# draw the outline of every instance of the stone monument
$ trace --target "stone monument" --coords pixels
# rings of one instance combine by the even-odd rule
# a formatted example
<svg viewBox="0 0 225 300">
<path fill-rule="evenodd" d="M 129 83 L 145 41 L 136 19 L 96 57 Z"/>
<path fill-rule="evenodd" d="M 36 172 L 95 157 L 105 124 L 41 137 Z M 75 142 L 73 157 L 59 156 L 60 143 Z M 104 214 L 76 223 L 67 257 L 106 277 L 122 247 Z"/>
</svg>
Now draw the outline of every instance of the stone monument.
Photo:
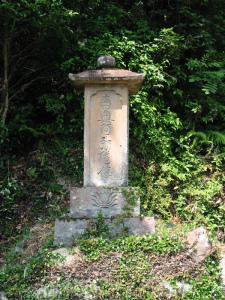
<svg viewBox="0 0 225 300">
<path fill-rule="evenodd" d="M 128 234 L 149 234 L 154 233 L 155 227 L 154 217 L 140 217 L 140 203 L 138 194 L 136 189 L 128 186 L 128 150 L 129 128 L 129 94 L 133 94 L 137 93 L 144 79 L 144 75 L 126 70 L 115 68 L 115 59 L 111 56 L 101 56 L 97 62 L 99 69 L 95 70 L 86 71 L 76 74 L 69 74 L 69 78 L 72 82 L 75 88 L 84 88 L 85 109 L 84 124 L 84 187 L 72 188 L 70 192 L 70 214 L 64 219 L 56 220 L 55 229 L 55 244 L 62 243 L 66 245 L 71 245 L 74 239 L 81 234 L 92 225 L 96 217 L 101 213 L 112 234 L 116 235 L 126 230 Z"/>
</svg>

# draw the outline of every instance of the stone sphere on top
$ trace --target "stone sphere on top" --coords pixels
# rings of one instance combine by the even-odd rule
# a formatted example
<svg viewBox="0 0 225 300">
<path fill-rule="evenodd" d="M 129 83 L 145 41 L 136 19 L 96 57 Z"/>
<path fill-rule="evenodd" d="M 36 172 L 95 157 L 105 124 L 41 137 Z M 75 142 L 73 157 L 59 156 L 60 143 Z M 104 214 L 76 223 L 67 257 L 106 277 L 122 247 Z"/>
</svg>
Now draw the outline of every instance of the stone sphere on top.
<svg viewBox="0 0 225 300">
<path fill-rule="evenodd" d="M 112 56 L 100 56 L 97 60 L 97 64 L 98 68 L 114 68 L 115 66 L 115 58 Z"/>
</svg>

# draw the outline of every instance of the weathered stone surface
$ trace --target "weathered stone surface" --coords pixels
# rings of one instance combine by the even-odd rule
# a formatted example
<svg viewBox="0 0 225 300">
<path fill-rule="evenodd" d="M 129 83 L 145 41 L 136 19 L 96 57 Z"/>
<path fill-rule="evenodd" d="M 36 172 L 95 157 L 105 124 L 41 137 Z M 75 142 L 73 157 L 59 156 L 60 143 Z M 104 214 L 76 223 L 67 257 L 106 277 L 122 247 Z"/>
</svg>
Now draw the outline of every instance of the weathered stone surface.
<svg viewBox="0 0 225 300">
<path fill-rule="evenodd" d="M 27 240 L 23 240 L 19 242 L 15 247 L 15 251 L 16 253 L 20 253 L 20 254 L 24 252 L 24 250 L 27 245 Z"/>
<path fill-rule="evenodd" d="M 172 287 L 170 283 L 166 282 L 165 282 L 162 287 L 163 287 L 164 291 L 163 292 L 163 296 L 167 297 L 166 296 L 170 297 L 175 296 L 175 291 L 173 287 Z"/>
<path fill-rule="evenodd" d="M 75 188 L 71 189 L 70 196 L 70 215 L 75 218 L 96 218 L 100 211 L 105 218 L 109 218 L 123 214 L 128 213 L 129 217 L 134 216 L 140 216 L 140 200 L 136 189 L 132 188 L 108 188 L 86 187 L 82 188 Z"/>
<path fill-rule="evenodd" d="M 138 217 L 134 217 L 132 218 L 126 218 L 121 222 L 119 222 L 119 224 L 117 219 L 112 220 L 107 220 L 106 223 L 108 225 L 113 236 L 119 235 L 124 232 L 127 232 L 128 235 L 139 235 L 154 234 L 155 232 L 155 221 L 154 217 L 142 217 L 144 218 Z"/>
<path fill-rule="evenodd" d="M 79 236 L 85 232 L 85 231 L 91 223 L 91 220 L 84 219 L 80 219 L 74 220 L 70 219 L 72 220 L 66 221 L 56 220 L 55 224 L 55 228 L 54 239 L 56 245 L 62 244 L 67 246 L 71 246 L 74 242 L 74 238 Z"/>
<path fill-rule="evenodd" d="M 46 286 L 39 288 L 36 293 L 38 299 L 46 299 L 44 298 L 51 299 L 57 299 L 60 293 L 60 291 L 59 290 L 55 288 L 50 288 L 49 286 Z"/>
<path fill-rule="evenodd" d="M 97 61 L 97 64 L 99 68 L 108 68 L 112 67 L 111 68 L 115 67 L 115 58 L 111 56 L 100 56 Z"/>
<path fill-rule="evenodd" d="M 69 74 L 69 78 L 72 82 L 72 83 L 76 88 L 80 88 L 84 86 L 105 85 L 118 86 L 118 85 L 122 86 L 127 87 L 129 94 L 136 94 L 139 90 L 142 83 L 144 79 L 144 74 L 133 72 L 129 70 L 119 69 L 114 68 L 110 69 L 106 69 L 85 71 L 77 74 Z"/>
<path fill-rule="evenodd" d="M 154 218 L 139 218 L 140 208 L 139 197 L 135 195 L 126 188 L 128 185 L 128 147 L 129 125 L 129 117 L 128 98 L 129 94 L 137 93 L 144 78 L 144 75 L 127 70 L 115 69 L 115 60 L 113 57 L 105 56 L 98 59 L 98 65 L 104 69 L 98 70 L 87 71 L 77 74 L 69 74 L 69 77 L 75 87 L 84 87 L 85 109 L 84 132 L 84 188 L 71 189 L 70 206 L 70 213 L 68 221 L 56 221 L 55 228 L 55 243 L 58 244 L 72 245 L 73 239 L 82 234 L 93 223 L 93 219 L 101 212 L 113 235 L 122 233 L 125 229 L 130 234 L 140 235 L 153 233 L 155 229 Z M 115 219 L 109 219 L 117 216 L 125 218 L 122 224 Z"/>
<path fill-rule="evenodd" d="M 186 294 L 192 290 L 192 286 L 189 284 L 181 281 L 177 281 L 175 285 L 173 287 L 170 283 L 166 282 L 163 285 L 164 293 L 163 293 L 165 298 L 168 299 L 174 299 L 179 297 L 184 297 L 185 295 Z"/>
<path fill-rule="evenodd" d="M 176 282 L 177 290 L 178 295 L 180 296 L 184 296 L 184 295 L 192 290 L 192 286 L 189 284 L 181 281 L 177 281 L 179 282 Z"/>
<path fill-rule="evenodd" d="M 8 299 L 3 291 L 0 291 L 0 300 L 7 300 Z"/>
<path fill-rule="evenodd" d="M 61 248 L 57 249 L 53 251 L 52 252 L 53 255 L 59 255 L 62 260 L 60 259 L 56 261 L 56 266 L 59 267 L 68 267 L 73 264 L 74 260 L 74 255 L 70 254 L 70 253 L 67 248 Z"/>
<path fill-rule="evenodd" d="M 85 87 L 85 109 L 84 142 L 84 186 L 128 186 L 128 91 L 126 87 L 122 86 L 102 86 L 98 85 Z"/>
<path fill-rule="evenodd" d="M 122 223 L 117 220 L 119 219 L 105 219 L 105 223 L 109 226 L 110 232 L 113 237 L 125 232 L 129 235 L 140 235 L 151 234 L 155 233 L 155 221 L 153 217 L 145 217 L 143 218 L 137 217 L 135 218 L 125 218 Z M 79 237 L 87 229 L 91 227 L 94 221 L 93 219 L 82 219 L 84 220 L 77 219 L 66 221 L 61 220 L 57 220 L 55 226 L 55 234 L 54 239 L 56 245 L 62 244 L 68 246 L 73 245 L 75 238 Z"/>
<path fill-rule="evenodd" d="M 200 263 L 201 262 L 211 253 L 212 249 L 211 243 L 210 242 L 208 238 L 206 229 L 202 227 L 198 227 L 200 228 L 197 228 L 188 233 L 187 238 L 187 243 L 191 250 L 191 252 L 196 263 Z"/>
</svg>

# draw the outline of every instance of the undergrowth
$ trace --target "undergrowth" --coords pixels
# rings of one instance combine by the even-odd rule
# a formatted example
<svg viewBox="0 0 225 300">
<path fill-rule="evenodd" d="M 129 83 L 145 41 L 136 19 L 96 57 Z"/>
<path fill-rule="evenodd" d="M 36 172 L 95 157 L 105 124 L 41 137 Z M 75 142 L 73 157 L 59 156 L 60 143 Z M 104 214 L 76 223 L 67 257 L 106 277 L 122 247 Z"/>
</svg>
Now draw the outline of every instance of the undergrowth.
<svg viewBox="0 0 225 300">
<path fill-rule="evenodd" d="M 43 299 L 56 299 L 60 300 L 81 299 L 125 299 L 129 300 L 142 299 L 189 299 L 193 300 L 208 299 L 225 299 L 220 281 L 220 270 L 218 266 L 218 255 L 215 250 L 198 269 L 189 269 L 189 265 L 184 265 L 183 269 L 177 274 L 178 261 L 186 252 L 184 237 L 191 227 L 179 224 L 173 226 L 162 222 L 158 225 L 156 234 L 151 236 L 135 237 L 126 237 L 110 240 L 102 236 L 102 230 L 92 236 L 89 231 L 89 237 L 85 236 L 76 241 L 76 247 L 69 250 L 70 255 L 74 255 L 75 260 L 70 267 L 63 267 L 64 258 L 54 252 L 55 248 L 49 235 L 34 253 L 28 257 L 27 252 L 30 243 L 34 243 L 35 237 L 29 234 L 23 237 L 27 239 L 27 244 L 20 253 L 15 252 L 15 245 L 11 249 L 6 258 L 4 267 L 0 270 L 0 286 L 5 292 L 9 300 L 14 299 L 34 300 Z M 180 283 L 190 286 L 190 290 L 184 293 L 177 287 Z M 163 287 L 169 284 L 172 292 Z"/>
</svg>

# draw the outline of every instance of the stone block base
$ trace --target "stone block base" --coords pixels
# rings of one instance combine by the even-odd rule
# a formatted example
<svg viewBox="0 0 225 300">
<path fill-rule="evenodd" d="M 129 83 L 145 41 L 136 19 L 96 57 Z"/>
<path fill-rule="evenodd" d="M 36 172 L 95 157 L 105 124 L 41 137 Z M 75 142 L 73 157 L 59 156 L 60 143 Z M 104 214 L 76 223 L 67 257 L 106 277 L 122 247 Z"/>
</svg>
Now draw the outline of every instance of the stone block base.
<svg viewBox="0 0 225 300">
<path fill-rule="evenodd" d="M 121 234 L 126 233 L 129 235 L 144 235 L 151 234 L 155 233 L 155 222 L 154 217 L 133 217 L 131 218 L 126 218 L 121 221 L 117 219 L 105 219 L 105 223 L 109 226 L 110 234 L 114 237 Z M 55 226 L 55 230 L 54 239 L 56 245 L 62 244 L 66 246 L 72 246 L 74 242 L 75 238 L 79 237 L 82 234 L 89 228 L 93 225 L 94 219 L 72 219 L 68 221 L 64 220 L 56 220 Z"/>
<path fill-rule="evenodd" d="M 140 201 L 139 196 L 138 189 L 131 187 L 83 187 L 79 188 L 72 188 L 70 192 L 70 216 L 73 218 L 96 218 L 100 212 L 105 218 L 117 217 L 116 216 L 126 213 L 128 217 L 138 217 L 140 214 Z"/>
</svg>

